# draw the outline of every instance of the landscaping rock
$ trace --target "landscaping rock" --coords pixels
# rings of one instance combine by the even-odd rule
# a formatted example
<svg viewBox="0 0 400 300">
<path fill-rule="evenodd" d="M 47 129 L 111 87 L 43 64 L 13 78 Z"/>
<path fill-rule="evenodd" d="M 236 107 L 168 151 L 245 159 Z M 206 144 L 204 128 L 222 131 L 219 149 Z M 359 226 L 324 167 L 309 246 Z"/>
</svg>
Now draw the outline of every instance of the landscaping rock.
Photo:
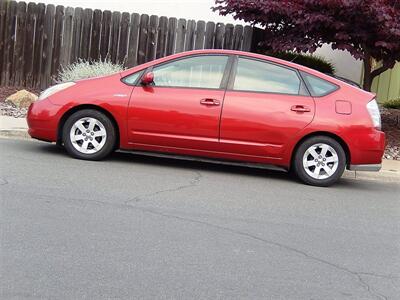
<svg viewBox="0 0 400 300">
<path fill-rule="evenodd" d="M 21 90 L 10 96 L 5 100 L 6 102 L 11 103 L 16 107 L 19 108 L 28 108 L 31 103 L 35 102 L 38 98 L 36 95 L 26 90 Z"/>
</svg>

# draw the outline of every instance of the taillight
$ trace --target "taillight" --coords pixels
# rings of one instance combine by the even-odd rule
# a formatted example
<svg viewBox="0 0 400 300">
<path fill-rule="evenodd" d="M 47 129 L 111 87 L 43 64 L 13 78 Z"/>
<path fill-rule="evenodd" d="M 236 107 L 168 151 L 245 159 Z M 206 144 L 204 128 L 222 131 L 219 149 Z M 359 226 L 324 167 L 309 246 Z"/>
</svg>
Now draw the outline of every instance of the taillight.
<svg viewBox="0 0 400 300">
<path fill-rule="evenodd" d="M 380 112 L 376 99 L 372 99 L 367 105 L 367 109 L 370 115 L 373 125 L 376 129 L 381 130 L 381 117 Z"/>
</svg>

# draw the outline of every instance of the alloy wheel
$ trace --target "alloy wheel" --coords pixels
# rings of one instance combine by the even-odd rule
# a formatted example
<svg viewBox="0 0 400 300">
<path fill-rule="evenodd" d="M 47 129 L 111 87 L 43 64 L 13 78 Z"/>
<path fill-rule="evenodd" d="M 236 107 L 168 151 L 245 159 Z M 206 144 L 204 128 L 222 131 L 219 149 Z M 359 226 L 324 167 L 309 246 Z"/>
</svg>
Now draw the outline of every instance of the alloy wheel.
<svg viewBox="0 0 400 300">
<path fill-rule="evenodd" d="M 308 175 L 315 179 L 326 179 L 332 176 L 336 171 L 338 167 L 339 163 L 339 157 L 337 153 L 334 148 L 326 144 L 322 143 L 318 143 L 311 146 L 306 150 L 303 156 L 303 167 Z"/>
<path fill-rule="evenodd" d="M 81 153 L 88 154 L 92 154 L 96 153 L 101 150 L 104 146 L 106 142 L 107 136 L 107 132 L 104 125 L 98 120 L 94 118 L 90 117 L 86 117 L 80 119 L 75 122 L 71 128 L 70 133 L 70 140 L 74 148 Z"/>
</svg>

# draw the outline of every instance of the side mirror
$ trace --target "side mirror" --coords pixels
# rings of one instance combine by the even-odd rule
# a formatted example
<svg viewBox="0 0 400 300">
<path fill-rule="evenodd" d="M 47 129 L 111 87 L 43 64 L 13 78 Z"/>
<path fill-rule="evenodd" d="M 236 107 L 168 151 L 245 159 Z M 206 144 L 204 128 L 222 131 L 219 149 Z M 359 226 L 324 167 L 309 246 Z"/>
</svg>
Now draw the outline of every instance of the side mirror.
<svg viewBox="0 0 400 300">
<path fill-rule="evenodd" d="M 147 73 L 142 77 L 141 82 L 142 85 L 148 85 L 154 82 L 154 76 L 153 72 L 149 72 Z"/>
</svg>

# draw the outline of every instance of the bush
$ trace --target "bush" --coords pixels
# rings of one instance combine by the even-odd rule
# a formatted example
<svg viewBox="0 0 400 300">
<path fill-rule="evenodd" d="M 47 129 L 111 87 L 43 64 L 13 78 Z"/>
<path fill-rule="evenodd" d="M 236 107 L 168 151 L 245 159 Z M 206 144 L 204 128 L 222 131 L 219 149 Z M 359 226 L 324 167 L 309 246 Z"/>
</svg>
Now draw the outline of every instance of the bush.
<svg viewBox="0 0 400 300">
<path fill-rule="evenodd" d="M 72 64 L 62 68 L 57 77 L 55 82 L 59 83 L 68 82 L 83 79 L 94 77 L 98 77 L 112 74 L 120 72 L 124 70 L 123 66 L 119 64 L 114 64 L 108 60 L 102 61 L 90 61 L 79 59 L 78 61 Z"/>
<path fill-rule="evenodd" d="M 383 103 L 383 107 L 388 108 L 400 109 L 400 98 L 396 98 L 398 99 L 389 100 Z"/>
<path fill-rule="evenodd" d="M 269 52 L 265 54 L 271 56 L 278 58 L 305 66 L 327 74 L 335 74 L 335 69 L 332 63 L 328 61 L 322 57 L 315 55 L 306 54 L 302 54 L 291 52 L 279 52 L 273 53 Z"/>
</svg>

